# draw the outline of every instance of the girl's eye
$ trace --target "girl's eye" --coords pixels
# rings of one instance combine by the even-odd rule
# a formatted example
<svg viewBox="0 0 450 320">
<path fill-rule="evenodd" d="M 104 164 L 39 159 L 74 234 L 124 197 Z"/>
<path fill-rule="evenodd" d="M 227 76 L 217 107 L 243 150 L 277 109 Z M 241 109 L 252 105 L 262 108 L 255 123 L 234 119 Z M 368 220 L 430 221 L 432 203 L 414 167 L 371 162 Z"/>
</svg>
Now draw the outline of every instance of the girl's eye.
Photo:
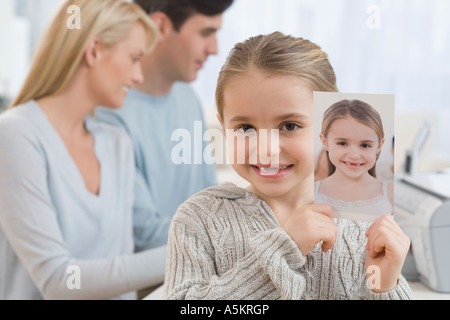
<svg viewBox="0 0 450 320">
<path fill-rule="evenodd" d="M 287 123 L 282 126 L 281 130 L 288 131 L 294 131 L 301 128 L 298 124 L 292 123 Z"/>
<path fill-rule="evenodd" d="M 369 144 L 362 144 L 361 147 L 364 148 L 371 148 L 371 145 Z"/>
<path fill-rule="evenodd" d="M 256 132 L 256 131 L 252 126 L 248 125 L 242 125 L 238 127 L 235 130 L 235 132 L 242 133 L 247 133 Z"/>
<path fill-rule="evenodd" d="M 341 146 L 345 146 L 348 144 L 346 142 L 342 141 L 338 142 L 337 141 L 337 145 Z"/>
<path fill-rule="evenodd" d="M 132 55 L 130 56 L 133 63 L 134 64 L 136 64 L 140 62 L 142 57 L 142 55 L 140 54 L 136 55 Z"/>
</svg>

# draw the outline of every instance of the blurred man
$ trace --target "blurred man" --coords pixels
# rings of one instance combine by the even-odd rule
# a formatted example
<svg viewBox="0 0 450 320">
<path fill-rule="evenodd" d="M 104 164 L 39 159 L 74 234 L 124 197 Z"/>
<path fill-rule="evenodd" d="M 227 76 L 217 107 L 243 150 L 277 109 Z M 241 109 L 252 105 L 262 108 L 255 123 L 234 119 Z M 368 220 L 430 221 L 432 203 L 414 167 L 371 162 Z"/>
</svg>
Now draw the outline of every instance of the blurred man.
<svg viewBox="0 0 450 320">
<path fill-rule="evenodd" d="M 173 149 L 180 141 L 174 141 L 172 135 L 176 130 L 185 129 L 191 135 L 183 138 L 194 138 L 194 125 L 198 131 L 199 122 L 204 132 L 204 119 L 203 110 L 198 98 L 189 84 L 197 78 L 197 74 L 203 67 L 209 55 L 218 54 L 216 33 L 221 28 L 223 12 L 231 6 L 233 0 L 135 0 L 152 18 L 159 30 L 159 39 L 155 49 L 141 60 L 144 78 L 144 82 L 132 90 L 126 82 L 123 89 L 129 93 L 122 109 L 114 111 L 101 108 L 95 113 L 98 119 L 123 128 L 127 131 L 133 140 L 137 173 L 135 188 L 134 221 L 135 247 L 136 251 L 152 248 L 166 244 L 170 222 L 179 205 L 196 192 L 217 183 L 214 166 L 205 164 L 203 160 L 201 164 L 188 163 L 176 164 L 172 158 Z M 130 57 L 133 63 L 139 63 L 138 57 Z"/>
</svg>

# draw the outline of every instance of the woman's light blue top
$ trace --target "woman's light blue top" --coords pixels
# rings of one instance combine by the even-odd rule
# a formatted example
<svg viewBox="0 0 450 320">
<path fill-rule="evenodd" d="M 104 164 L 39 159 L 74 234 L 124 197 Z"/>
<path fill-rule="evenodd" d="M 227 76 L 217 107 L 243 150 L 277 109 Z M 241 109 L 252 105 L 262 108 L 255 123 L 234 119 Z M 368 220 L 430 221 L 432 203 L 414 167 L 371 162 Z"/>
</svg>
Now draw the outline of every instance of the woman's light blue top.
<svg viewBox="0 0 450 320">
<path fill-rule="evenodd" d="M 86 117 L 85 126 L 95 139 L 95 152 L 101 168 L 100 190 L 98 196 L 89 192 L 79 171 L 62 140 L 36 102 L 32 100 L 25 104 L 9 110 L 0 115 L 0 299 L 87 299 L 136 298 L 135 291 L 158 283 L 164 273 L 165 257 L 165 246 L 133 255 L 132 215 L 134 172 L 134 164 L 132 144 L 127 134 L 119 129 Z"/>
</svg>

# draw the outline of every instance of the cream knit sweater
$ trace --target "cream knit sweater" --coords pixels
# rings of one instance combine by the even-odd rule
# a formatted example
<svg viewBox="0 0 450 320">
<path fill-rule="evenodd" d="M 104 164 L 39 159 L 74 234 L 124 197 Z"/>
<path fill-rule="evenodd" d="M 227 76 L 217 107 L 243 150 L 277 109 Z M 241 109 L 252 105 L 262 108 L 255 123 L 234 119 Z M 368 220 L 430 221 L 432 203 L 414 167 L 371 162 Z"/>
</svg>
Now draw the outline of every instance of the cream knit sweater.
<svg viewBox="0 0 450 320">
<path fill-rule="evenodd" d="M 344 220 L 336 220 L 339 234 L 332 250 L 324 254 L 318 244 L 307 256 L 303 256 L 295 243 L 279 225 L 270 207 L 249 191 L 229 183 L 218 187 L 211 187 L 193 196 L 180 206 L 172 222 L 169 235 L 164 294 L 165 299 L 245 299 L 249 300 L 276 299 L 413 299 L 413 295 L 407 282 L 402 276 L 396 288 L 388 292 L 377 293 L 367 288 L 365 270 L 365 249 L 366 239 L 365 232 L 370 224 Z"/>
</svg>

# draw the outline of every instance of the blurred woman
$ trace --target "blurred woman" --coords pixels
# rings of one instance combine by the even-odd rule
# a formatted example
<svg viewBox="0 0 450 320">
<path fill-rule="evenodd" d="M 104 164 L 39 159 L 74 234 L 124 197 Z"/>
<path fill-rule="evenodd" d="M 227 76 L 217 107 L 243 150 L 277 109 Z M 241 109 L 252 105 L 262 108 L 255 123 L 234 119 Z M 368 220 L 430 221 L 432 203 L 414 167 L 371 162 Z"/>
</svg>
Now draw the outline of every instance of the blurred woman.
<svg viewBox="0 0 450 320">
<path fill-rule="evenodd" d="M 37 50 L 24 86 L 10 108 L 0 116 L 0 299 L 134 299 L 136 291 L 162 282 L 165 263 L 165 248 L 133 254 L 132 218 L 134 162 L 131 142 L 124 131 L 97 122 L 88 116 L 100 105 L 112 108 L 121 108 L 129 88 L 143 81 L 139 58 L 152 50 L 157 38 L 157 31 L 148 16 L 135 4 L 120 0 L 70 0 L 64 2 L 45 34 Z M 68 19 L 80 18 L 80 28 L 68 28 Z M 68 9 L 79 9 L 80 16 L 71 16 Z"/>
</svg>

